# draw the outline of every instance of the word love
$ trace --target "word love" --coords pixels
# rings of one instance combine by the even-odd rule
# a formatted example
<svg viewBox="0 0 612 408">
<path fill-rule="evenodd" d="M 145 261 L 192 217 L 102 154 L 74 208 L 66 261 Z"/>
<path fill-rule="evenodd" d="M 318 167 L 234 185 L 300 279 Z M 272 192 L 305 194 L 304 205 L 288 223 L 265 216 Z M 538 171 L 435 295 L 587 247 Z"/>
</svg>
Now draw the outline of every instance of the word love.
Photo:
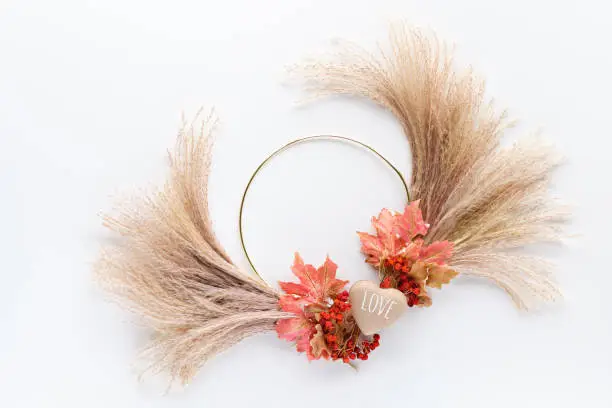
<svg viewBox="0 0 612 408">
<path fill-rule="evenodd" d="M 351 288 L 349 294 L 350 303 L 353 305 L 352 312 L 356 322 L 363 333 L 367 335 L 371 335 L 392 324 L 405 312 L 408 307 L 403 293 L 396 289 L 391 288 L 387 289 L 383 289 L 373 282 L 369 281 L 357 281 Z"/>
<path fill-rule="evenodd" d="M 375 313 L 380 316 L 384 313 L 385 320 L 389 320 L 389 313 L 396 302 L 391 299 L 375 293 L 370 293 L 366 290 L 363 294 L 362 299 L 361 310 L 366 311 L 370 313 Z"/>
</svg>

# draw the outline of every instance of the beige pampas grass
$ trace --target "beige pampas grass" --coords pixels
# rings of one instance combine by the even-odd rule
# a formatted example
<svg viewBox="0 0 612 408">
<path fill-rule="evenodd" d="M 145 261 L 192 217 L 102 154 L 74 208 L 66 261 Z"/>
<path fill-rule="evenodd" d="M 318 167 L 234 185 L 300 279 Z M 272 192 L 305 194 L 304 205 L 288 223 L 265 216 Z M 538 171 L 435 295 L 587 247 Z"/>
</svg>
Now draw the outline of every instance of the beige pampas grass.
<svg viewBox="0 0 612 408">
<path fill-rule="evenodd" d="M 407 137 L 412 154 L 411 199 L 419 199 L 424 218 L 432 225 L 426 241 L 449 240 L 456 244 L 451 265 L 464 274 L 488 278 L 507 291 L 518 307 L 527 309 L 542 300 L 554 299 L 559 294 L 550 274 L 550 266 L 541 260 L 517 254 L 513 250 L 532 243 L 557 239 L 560 225 L 566 215 L 550 198 L 547 193 L 551 172 L 560 161 L 548 146 L 536 140 L 526 138 L 510 147 L 500 147 L 500 139 L 507 125 L 504 113 L 498 114 L 484 99 L 484 83 L 476 78 L 471 71 L 460 73 L 455 70 L 451 52 L 433 36 L 420 30 L 398 26 L 391 32 L 391 49 L 374 55 L 349 44 L 328 59 L 303 65 L 300 70 L 305 77 L 307 88 L 316 95 L 345 94 L 365 97 L 387 109 L 398 119 Z"/>
<path fill-rule="evenodd" d="M 234 265 L 214 235 L 208 210 L 207 189 L 211 147 L 210 134 L 210 119 L 185 125 L 179 134 L 174 153 L 170 155 L 171 174 L 164 188 L 141 199 L 128 202 L 114 214 L 105 217 L 105 225 L 122 235 L 116 245 L 105 249 L 97 268 L 97 273 L 105 288 L 121 302 L 142 317 L 150 328 L 154 329 L 154 340 L 144 353 L 152 362 L 151 370 L 166 372 L 183 383 L 187 383 L 206 360 L 249 336 L 274 329 L 275 320 L 292 315 L 278 310 L 278 293 L 260 280 L 250 277 Z"/>
</svg>

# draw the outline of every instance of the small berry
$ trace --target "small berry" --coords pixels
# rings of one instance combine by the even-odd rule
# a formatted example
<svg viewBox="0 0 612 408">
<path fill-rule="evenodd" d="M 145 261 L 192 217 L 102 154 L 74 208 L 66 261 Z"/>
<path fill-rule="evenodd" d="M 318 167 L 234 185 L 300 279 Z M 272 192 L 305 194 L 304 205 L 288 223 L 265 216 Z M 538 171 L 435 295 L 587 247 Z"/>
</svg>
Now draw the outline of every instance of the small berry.
<svg viewBox="0 0 612 408">
<path fill-rule="evenodd" d="M 405 292 L 411 289 L 409 282 L 405 281 L 404 281 L 398 286 L 398 290 L 402 291 L 400 292 Z"/>
</svg>

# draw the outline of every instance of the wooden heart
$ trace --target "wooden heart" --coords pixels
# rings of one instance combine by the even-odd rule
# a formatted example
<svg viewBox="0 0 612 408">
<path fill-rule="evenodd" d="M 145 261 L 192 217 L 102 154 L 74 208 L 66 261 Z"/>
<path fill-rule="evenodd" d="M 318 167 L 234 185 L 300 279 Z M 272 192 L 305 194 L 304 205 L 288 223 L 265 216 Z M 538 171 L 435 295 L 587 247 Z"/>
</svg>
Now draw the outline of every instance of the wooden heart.
<svg viewBox="0 0 612 408">
<path fill-rule="evenodd" d="M 377 284 L 371 281 L 362 280 L 357 282 L 350 288 L 349 297 L 352 308 L 352 313 L 358 326 L 364 334 L 369 335 L 376 333 L 381 329 L 390 325 L 398 319 L 408 307 L 405 296 L 399 290 L 391 288 L 387 289 L 380 288 Z"/>
</svg>

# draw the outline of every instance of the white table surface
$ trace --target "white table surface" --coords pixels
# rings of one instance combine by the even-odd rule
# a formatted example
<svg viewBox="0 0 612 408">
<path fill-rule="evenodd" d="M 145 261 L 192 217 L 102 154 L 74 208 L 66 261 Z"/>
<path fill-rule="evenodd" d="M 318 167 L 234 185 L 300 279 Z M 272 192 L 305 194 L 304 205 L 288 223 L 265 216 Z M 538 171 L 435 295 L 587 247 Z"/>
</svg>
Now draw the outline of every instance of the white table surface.
<svg viewBox="0 0 612 408">
<path fill-rule="evenodd" d="M 603 408 L 612 406 L 612 272 L 610 268 L 612 217 L 610 101 L 612 78 L 610 5 L 603 1 L 380 0 L 376 1 L 273 0 L 178 1 L 4 1 L 0 5 L 0 304 L 0 407 L 51 407 L 293 407 L 339 406 L 356 407 L 578 407 Z M 272 334 L 252 338 L 208 363 L 188 388 L 165 393 L 163 378 L 147 378 L 140 384 L 132 364 L 148 335 L 122 310 L 107 303 L 92 281 L 91 266 L 107 234 L 99 224 L 98 212 L 110 209 L 115 195 L 163 182 L 166 150 L 172 146 L 182 110 L 191 115 L 199 106 L 214 107 L 220 119 L 211 184 L 212 212 L 219 238 L 239 265 L 246 267 L 235 228 L 241 191 L 254 167 L 273 149 L 296 137 L 319 133 L 339 133 L 372 144 L 407 173 L 410 169 L 408 146 L 393 116 L 366 102 L 339 98 L 299 107 L 304 94 L 298 85 L 287 84 L 286 66 L 330 49 L 329 39 L 346 38 L 373 50 L 376 41 L 385 39 L 388 22 L 402 19 L 432 29 L 458 46 L 458 62 L 471 65 L 488 80 L 488 92 L 521 123 L 508 139 L 539 129 L 567 156 L 567 163 L 556 175 L 553 192 L 575 206 L 575 217 L 568 231 L 582 235 L 563 246 L 540 249 L 554 259 L 566 300 L 533 314 L 518 313 L 502 291 L 485 283 L 458 279 L 434 297 L 433 307 L 409 313 L 382 334 L 381 345 L 357 374 L 341 365 L 318 361 L 311 364 Z M 341 144 L 316 143 L 288 152 L 263 171 L 248 199 L 247 238 L 255 262 L 269 280 L 289 279 L 293 252 L 299 250 L 309 263 L 321 263 L 328 252 L 340 266 L 340 276 L 356 281 L 371 274 L 360 255 L 355 231 L 369 229 L 369 218 L 383 207 L 398 208 L 403 204 L 402 188 L 391 172 L 367 153 Z"/>
</svg>

